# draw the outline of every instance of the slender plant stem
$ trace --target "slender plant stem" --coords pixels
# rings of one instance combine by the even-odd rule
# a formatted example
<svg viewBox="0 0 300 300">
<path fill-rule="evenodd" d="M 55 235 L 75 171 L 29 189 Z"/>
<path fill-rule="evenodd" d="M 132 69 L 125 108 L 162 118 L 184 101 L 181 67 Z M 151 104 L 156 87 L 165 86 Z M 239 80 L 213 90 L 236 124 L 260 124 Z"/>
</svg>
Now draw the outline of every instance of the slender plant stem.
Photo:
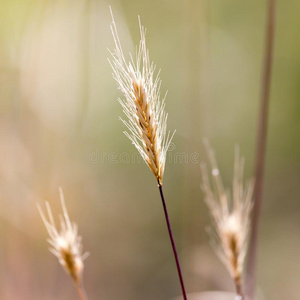
<svg viewBox="0 0 300 300">
<path fill-rule="evenodd" d="M 81 96 L 82 102 L 81 100 L 80 114 L 78 117 L 78 133 L 82 130 L 88 109 L 90 96 L 90 59 L 91 37 L 91 18 L 92 4 L 92 0 L 85 0 L 82 16 L 81 35 L 81 71 L 80 73 L 82 77 L 81 79 L 82 83 L 82 92 Z"/>
<path fill-rule="evenodd" d="M 236 300 L 244 300 L 244 297 L 242 289 L 241 278 L 239 277 L 235 279 L 236 293 L 237 297 L 236 295 Z"/>
<path fill-rule="evenodd" d="M 88 300 L 88 296 L 87 295 L 83 284 L 82 281 L 78 281 L 80 282 L 75 282 L 75 286 L 80 300 Z"/>
<path fill-rule="evenodd" d="M 158 185 L 161 198 L 163 206 L 165 216 L 168 230 L 169 235 L 171 242 L 174 255 L 176 263 L 178 274 L 181 286 L 183 297 L 184 300 L 187 300 L 187 298 L 184 283 L 180 265 L 178 256 L 174 240 L 170 223 L 167 209 L 166 204 L 164 197 L 162 186 L 162 185 L 158 180 Z"/>
<path fill-rule="evenodd" d="M 252 225 L 250 237 L 248 263 L 247 261 L 246 294 L 250 299 L 253 299 L 255 292 L 255 279 L 258 236 L 258 232 L 259 222 L 263 196 L 264 170 L 265 168 L 266 146 L 267 136 L 268 114 L 269 102 L 270 97 L 271 77 L 273 60 L 274 44 L 275 23 L 276 7 L 276 0 L 266 0 L 268 1 L 266 34 L 264 59 L 261 92 L 259 121 L 258 126 L 256 150 L 255 171 L 255 176 L 256 182 L 254 190 L 254 204 L 252 216 Z"/>
</svg>

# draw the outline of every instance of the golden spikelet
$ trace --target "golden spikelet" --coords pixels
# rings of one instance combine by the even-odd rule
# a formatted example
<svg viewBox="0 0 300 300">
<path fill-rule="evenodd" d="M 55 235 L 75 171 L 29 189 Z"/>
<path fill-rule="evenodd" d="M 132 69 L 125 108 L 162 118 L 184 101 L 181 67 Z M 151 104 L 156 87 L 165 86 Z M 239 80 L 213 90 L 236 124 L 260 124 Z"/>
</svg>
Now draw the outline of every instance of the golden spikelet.
<svg viewBox="0 0 300 300">
<path fill-rule="evenodd" d="M 113 70 L 113 76 L 125 98 L 126 99 L 118 99 L 128 120 L 121 119 L 129 131 L 124 133 L 132 142 L 161 185 L 164 172 L 167 151 L 172 138 L 167 130 L 167 115 L 165 111 L 165 96 L 161 101 L 160 96 L 160 91 L 161 81 L 159 76 L 159 72 L 155 75 L 156 66 L 149 60 L 149 52 L 146 47 L 145 32 L 145 28 L 141 25 L 140 18 L 139 21 L 141 38 L 136 56 L 136 62 L 132 57 L 128 63 L 125 59 L 114 19 L 112 14 L 112 23 L 111 28 L 115 44 L 115 50 L 111 52 L 112 58 L 110 64 Z"/>
<path fill-rule="evenodd" d="M 48 202 L 46 202 L 46 206 L 49 220 L 46 218 L 42 210 L 38 204 L 39 211 L 50 238 L 48 241 L 51 246 L 50 251 L 58 258 L 59 262 L 76 283 L 80 283 L 81 282 L 84 265 L 83 260 L 89 255 L 88 253 L 82 254 L 82 247 L 81 238 L 78 234 L 78 228 L 75 223 L 71 223 L 66 207 L 62 190 L 60 187 L 60 195 L 61 203 L 63 211 L 63 216 L 60 216 L 60 231 L 57 230 L 51 210 L 50 206 Z"/>
<path fill-rule="evenodd" d="M 212 216 L 213 226 L 211 232 L 213 239 L 213 246 L 217 254 L 228 270 L 235 283 L 238 295 L 242 295 L 242 279 L 243 267 L 247 251 L 248 237 L 250 226 L 250 215 L 252 207 L 252 197 L 254 181 L 250 180 L 244 187 L 243 179 L 244 159 L 240 158 L 238 149 L 236 149 L 235 156 L 233 185 L 232 190 L 232 198 L 228 191 L 224 188 L 214 153 L 206 141 L 206 146 L 210 164 L 211 165 L 212 185 L 209 177 L 208 172 L 205 164 L 201 164 L 202 178 L 203 183 L 202 187 L 204 194 L 206 203 Z"/>
</svg>

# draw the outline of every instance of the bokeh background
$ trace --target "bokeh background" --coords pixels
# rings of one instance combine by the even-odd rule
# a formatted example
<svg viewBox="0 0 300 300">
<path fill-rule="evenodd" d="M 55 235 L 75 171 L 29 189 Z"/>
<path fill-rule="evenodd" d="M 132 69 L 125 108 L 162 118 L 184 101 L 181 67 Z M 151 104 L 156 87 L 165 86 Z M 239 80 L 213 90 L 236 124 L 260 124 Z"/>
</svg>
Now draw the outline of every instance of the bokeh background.
<svg viewBox="0 0 300 300">
<path fill-rule="evenodd" d="M 48 199 L 56 216 L 61 212 L 58 187 L 62 185 L 71 218 L 78 223 L 85 249 L 91 253 L 85 264 L 85 285 L 91 299 L 134 300 L 172 299 L 181 293 L 155 179 L 144 163 L 136 159 L 136 150 L 122 133 L 125 128 L 118 119 L 122 112 L 117 100 L 120 95 L 113 80 L 107 58 L 113 42 L 109 26 L 111 22 L 108 5 L 112 6 L 125 53 L 134 51 L 139 39 L 138 14 L 147 29 L 147 41 L 151 57 L 161 69 L 162 93 L 168 90 L 167 103 L 170 130 L 177 130 L 166 167 L 164 189 L 188 291 L 233 290 L 233 285 L 225 269 L 211 250 L 205 228 L 210 223 L 200 188 L 200 160 L 206 159 L 202 141 L 205 136 L 214 146 L 225 183 L 231 185 L 234 145 L 238 143 L 246 161 L 246 176 L 250 178 L 253 173 L 254 155 L 265 25 L 266 1 L 254 0 L 154 0 L 150 1 L 132 0 L 0 0 L 0 300 L 19 300 L 76 299 L 76 294 L 69 278 L 48 249 L 46 232 L 35 205 Z M 259 291 L 265 300 L 300 299 L 300 198 L 299 194 L 300 174 L 300 42 L 300 2 L 296 0 L 278 1 L 278 11 L 271 99 L 264 200 L 260 232 L 258 271 L 257 279 Z"/>
</svg>

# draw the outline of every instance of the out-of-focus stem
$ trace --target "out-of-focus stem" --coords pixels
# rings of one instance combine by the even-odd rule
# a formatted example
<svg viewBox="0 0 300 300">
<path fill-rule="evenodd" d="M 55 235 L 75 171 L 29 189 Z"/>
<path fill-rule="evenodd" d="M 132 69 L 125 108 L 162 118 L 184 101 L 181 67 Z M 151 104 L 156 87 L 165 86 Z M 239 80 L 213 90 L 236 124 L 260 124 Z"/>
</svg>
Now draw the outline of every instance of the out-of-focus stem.
<svg viewBox="0 0 300 300">
<path fill-rule="evenodd" d="M 84 6 L 82 14 L 81 36 L 81 61 L 80 59 L 81 67 L 81 79 L 82 83 L 81 102 L 80 113 L 78 117 L 78 125 L 77 129 L 79 133 L 82 130 L 88 109 L 89 104 L 90 92 L 90 61 L 91 39 L 91 20 L 92 4 L 92 0 L 85 0 Z"/>
<path fill-rule="evenodd" d="M 236 300 L 243 300 L 245 299 L 243 295 L 242 287 L 241 278 L 239 275 L 237 278 L 235 278 L 236 295 Z"/>
<path fill-rule="evenodd" d="M 250 237 L 248 263 L 247 262 L 246 295 L 251 299 L 253 299 L 255 292 L 255 280 L 257 249 L 258 231 L 261 208 L 262 204 L 264 171 L 265 167 L 266 147 L 267 136 L 268 114 L 269 103 L 270 95 L 271 79 L 274 45 L 275 20 L 276 10 L 276 0 L 268 0 L 267 20 L 264 61 L 263 70 L 261 91 L 260 110 L 258 128 L 256 149 L 255 172 L 255 176 L 256 182 L 254 190 L 254 204 L 252 216 L 252 225 Z"/>
<path fill-rule="evenodd" d="M 176 248 L 175 243 L 172 232 L 167 209 L 164 197 L 162 186 L 162 185 L 158 180 L 158 185 L 162 202 L 165 216 L 168 230 L 169 235 L 171 242 L 174 255 L 176 263 L 178 273 L 182 291 L 183 297 L 184 300 L 187 300 L 187 298 L 184 283 L 180 265 L 178 256 Z"/>
<path fill-rule="evenodd" d="M 79 282 L 75 282 L 76 289 L 79 296 L 79 299 L 82 300 L 89 300 L 87 295 L 83 284 L 82 281 L 77 281 Z"/>
</svg>

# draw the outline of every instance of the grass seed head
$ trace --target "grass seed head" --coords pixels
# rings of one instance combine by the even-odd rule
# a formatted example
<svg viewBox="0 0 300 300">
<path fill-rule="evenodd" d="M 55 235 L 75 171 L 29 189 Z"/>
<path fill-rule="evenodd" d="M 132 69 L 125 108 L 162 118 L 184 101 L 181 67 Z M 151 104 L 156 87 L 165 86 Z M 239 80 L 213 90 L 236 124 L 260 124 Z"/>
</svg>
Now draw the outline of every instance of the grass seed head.
<svg viewBox="0 0 300 300">
<path fill-rule="evenodd" d="M 252 179 L 245 186 L 243 180 L 244 159 L 240 158 L 238 149 L 236 148 L 234 168 L 234 174 L 232 191 L 232 195 L 224 188 L 221 176 L 219 171 L 214 152 L 205 141 L 211 169 L 210 173 L 205 164 L 201 164 L 202 180 L 202 188 L 204 193 L 205 201 L 212 217 L 213 225 L 211 229 L 214 248 L 217 254 L 228 270 L 231 276 L 235 281 L 237 289 L 241 289 L 241 281 L 245 259 L 247 251 L 248 237 L 250 226 L 250 215 L 252 207 L 252 195 L 254 183 Z M 210 179 L 209 172 L 211 175 L 212 179 Z"/>
<path fill-rule="evenodd" d="M 169 132 L 167 134 L 167 114 L 165 111 L 165 97 L 161 98 L 160 93 L 161 81 L 159 76 L 159 72 L 155 72 L 156 68 L 155 64 L 149 60 L 149 52 L 146 47 L 146 42 L 145 35 L 146 31 L 139 20 L 141 38 L 135 60 L 131 54 L 128 63 L 124 56 L 113 15 L 111 28 L 115 44 L 115 49 L 111 53 L 112 59 L 109 61 L 113 71 L 113 75 L 124 98 L 119 100 L 127 120 L 121 119 L 128 130 L 125 134 L 135 146 L 144 160 L 155 176 L 160 184 L 162 183 L 166 160 L 166 156 L 172 137 Z"/>
<path fill-rule="evenodd" d="M 50 238 L 49 237 L 48 241 L 51 246 L 50 250 L 58 259 L 60 263 L 75 282 L 81 282 L 84 265 L 84 260 L 88 255 L 88 253 L 82 254 L 82 245 L 81 238 L 78 234 L 78 228 L 75 223 L 71 223 L 66 207 L 63 194 L 62 189 L 60 189 L 60 196 L 63 214 L 60 218 L 60 231 L 58 231 L 54 220 L 50 206 L 48 202 L 46 202 L 46 206 L 48 215 L 48 220 L 39 205 L 38 206 L 39 211 Z"/>
</svg>

